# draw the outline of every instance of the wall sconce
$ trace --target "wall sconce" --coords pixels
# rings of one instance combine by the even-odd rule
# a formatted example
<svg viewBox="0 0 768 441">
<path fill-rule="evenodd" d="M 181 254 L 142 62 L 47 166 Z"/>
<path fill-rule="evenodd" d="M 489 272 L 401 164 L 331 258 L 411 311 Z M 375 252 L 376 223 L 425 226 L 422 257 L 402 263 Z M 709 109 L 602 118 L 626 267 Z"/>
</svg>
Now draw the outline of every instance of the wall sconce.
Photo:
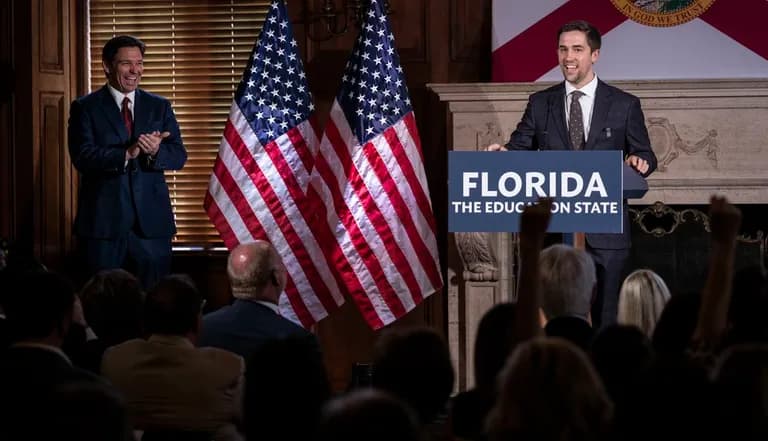
<svg viewBox="0 0 768 441">
<path fill-rule="evenodd" d="M 316 12 L 310 11 L 309 4 L 311 0 L 304 0 L 304 6 L 302 23 L 307 26 L 307 35 L 310 40 L 317 41 L 325 41 L 345 33 L 349 30 L 351 22 L 355 27 L 359 27 L 364 20 L 364 16 L 369 4 L 369 0 L 342 0 L 342 6 L 336 6 L 336 0 L 324 0 L 320 10 Z M 392 14 L 388 0 L 382 0 L 384 11 L 387 16 Z M 313 30 L 320 27 L 321 31 Z"/>
</svg>

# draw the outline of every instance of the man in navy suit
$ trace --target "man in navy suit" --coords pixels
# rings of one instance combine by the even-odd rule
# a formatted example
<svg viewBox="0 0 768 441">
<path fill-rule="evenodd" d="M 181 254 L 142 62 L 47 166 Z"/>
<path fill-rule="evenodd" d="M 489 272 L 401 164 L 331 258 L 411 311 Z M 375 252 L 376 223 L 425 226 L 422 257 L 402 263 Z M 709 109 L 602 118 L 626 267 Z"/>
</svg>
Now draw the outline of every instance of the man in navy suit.
<svg viewBox="0 0 768 441">
<path fill-rule="evenodd" d="M 74 228 L 84 250 L 88 277 L 101 269 L 125 268 L 134 272 L 147 290 L 170 271 L 171 241 L 176 231 L 164 171 L 182 169 L 187 157 L 176 119 L 168 100 L 138 88 L 143 71 L 144 42 L 131 36 L 117 36 L 108 41 L 103 48 L 102 63 L 108 82 L 104 87 L 73 102 L 71 106 L 68 137 L 71 160 L 81 175 L 78 208 Z"/>
<path fill-rule="evenodd" d="M 595 27 L 585 21 L 573 21 L 561 27 L 558 33 L 558 59 L 565 81 L 530 96 L 524 115 L 505 147 L 496 144 L 489 146 L 487 150 L 623 150 L 626 163 L 646 177 L 656 169 L 657 161 L 652 150 L 639 99 L 598 79 L 592 65 L 598 60 L 601 43 L 600 33 Z M 597 295 L 592 310 L 592 318 L 595 328 L 616 322 L 619 286 L 629 256 L 630 231 L 626 202 L 624 206 L 624 229 L 622 234 L 586 234 L 586 248 L 594 260 L 598 276 Z"/>
<path fill-rule="evenodd" d="M 316 348 L 317 357 L 321 357 L 320 350 L 315 336 L 298 325 L 279 315 L 278 301 L 287 281 L 287 272 L 282 260 L 273 246 L 264 240 L 251 243 L 238 245 L 231 252 L 228 259 L 227 270 L 233 295 L 235 299 L 232 305 L 226 306 L 205 316 L 200 336 L 198 342 L 199 346 L 212 346 L 227 350 L 243 356 L 247 363 L 251 354 L 261 345 L 268 341 L 288 337 L 300 337 Z"/>
</svg>

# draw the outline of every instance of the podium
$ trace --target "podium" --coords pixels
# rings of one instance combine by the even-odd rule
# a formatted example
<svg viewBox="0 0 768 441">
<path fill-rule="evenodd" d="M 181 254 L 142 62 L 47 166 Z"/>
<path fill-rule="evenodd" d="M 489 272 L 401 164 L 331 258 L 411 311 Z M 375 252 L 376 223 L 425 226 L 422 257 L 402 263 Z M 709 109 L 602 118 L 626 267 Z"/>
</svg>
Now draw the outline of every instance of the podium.
<svg viewBox="0 0 768 441">
<path fill-rule="evenodd" d="M 623 190 L 622 194 L 624 199 L 638 199 L 643 197 L 648 190 L 648 185 L 646 179 L 630 166 L 622 162 L 623 167 L 622 174 L 622 182 Z M 579 232 L 564 235 L 564 242 L 570 242 L 574 248 L 585 249 L 586 245 L 585 233 Z"/>
</svg>

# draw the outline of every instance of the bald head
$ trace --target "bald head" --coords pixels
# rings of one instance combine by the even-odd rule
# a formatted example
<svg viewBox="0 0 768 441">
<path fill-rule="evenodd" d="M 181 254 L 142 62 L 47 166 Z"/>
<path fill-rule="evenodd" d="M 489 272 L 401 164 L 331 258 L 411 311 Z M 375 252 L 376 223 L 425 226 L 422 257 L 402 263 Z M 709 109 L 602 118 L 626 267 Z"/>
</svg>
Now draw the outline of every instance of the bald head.
<svg viewBox="0 0 768 441">
<path fill-rule="evenodd" d="M 251 243 L 238 245 L 229 254 L 227 270 L 234 297 L 244 299 L 262 300 L 277 303 L 280 294 L 285 287 L 286 279 L 286 272 L 282 260 L 273 246 L 265 241 L 258 241 Z"/>
</svg>

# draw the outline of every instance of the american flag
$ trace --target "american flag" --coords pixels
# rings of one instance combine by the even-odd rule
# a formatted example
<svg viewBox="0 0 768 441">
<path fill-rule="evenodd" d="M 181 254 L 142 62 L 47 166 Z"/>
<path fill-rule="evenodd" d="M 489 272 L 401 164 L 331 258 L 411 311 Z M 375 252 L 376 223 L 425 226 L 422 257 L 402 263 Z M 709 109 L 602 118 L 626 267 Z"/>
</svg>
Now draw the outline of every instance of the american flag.
<svg viewBox="0 0 768 441">
<path fill-rule="evenodd" d="M 313 170 L 310 195 L 314 190 L 329 209 L 323 214 L 327 224 L 335 233 L 338 269 L 351 295 L 371 327 L 377 329 L 392 322 L 414 308 L 426 297 L 442 287 L 435 236 L 435 224 L 430 201 L 417 127 L 390 26 L 379 1 L 371 0 L 370 5 L 352 54 L 345 69 L 340 90 L 332 107 Z"/>
<path fill-rule="evenodd" d="M 315 214 L 322 211 L 322 202 L 306 195 L 320 136 L 313 115 L 313 105 L 284 2 L 280 0 L 272 3 L 262 30 L 235 95 L 203 206 L 230 250 L 238 244 L 262 240 L 271 242 L 282 257 L 288 271 L 288 283 L 279 303 L 282 315 L 307 327 L 320 320 L 343 303 L 346 289 L 339 272 L 334 270 L 335 248 L 327 245 L 335 243 L 331 227 L 322 223 L 310 229 Z"/>
</svg>

